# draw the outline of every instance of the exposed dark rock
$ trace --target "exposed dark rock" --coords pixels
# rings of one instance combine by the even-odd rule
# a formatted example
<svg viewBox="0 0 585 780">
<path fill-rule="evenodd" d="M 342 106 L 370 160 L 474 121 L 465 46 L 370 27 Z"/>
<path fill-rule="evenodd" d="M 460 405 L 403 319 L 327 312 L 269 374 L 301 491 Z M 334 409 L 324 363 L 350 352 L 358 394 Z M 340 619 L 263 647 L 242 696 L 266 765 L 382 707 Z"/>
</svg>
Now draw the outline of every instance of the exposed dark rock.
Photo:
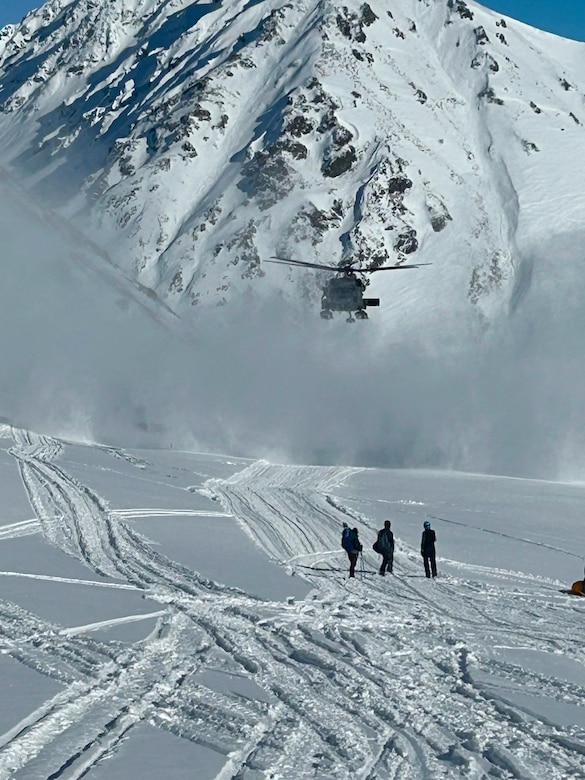
<svg viewBox="0 0 585 780">
<path fill-rule="evenodd" d="M 395 251 L 405 254 L 410 254 L 416 251 L 418 247 L 418 241 L 416 237 L 416 229 L 410 229 L 398 235 L 394 243 L 394 247 Z"/>
<path fill-rule="evenodd" d="M 262 33 L 261 34 L 259 40 L 264 41 L 269 41 L 278 37 L 280 33 L 280 27 L 279 23 L 285 16 L 284 10 L 281 8 L 273 11 L 268 18 L 261 22 Z"/>
<path fill-rule="evenodd" d="M 394 177 L 389 180 L 388 185 L 388 192 L 392 195 L 402 195 L 411 188 L 412 188 L 413 184 L 411 180 L 405 177 Z"/>
<path fill-rule="evenodd" d="M 190 141 L 185 141 L 182 145 L 182 149 L 185 154 L 183 156 L 187 158 L 195 158 L 198 154 L 196 148 L 192 145 Z"/>
<path fill-rule="evenodd" d="M 486 87 L 485 89 L 478 94 L 478 98 L 482 99 L 483 98 L 487 99 L 491 103 L 499 105 L 503 105 L 504 104 L 503 100 L 497 97 L 494 90 L 490 87 Z"/>
<path fill-rule="evenodd" d="M 474 31 L 475 36 L 476 44 L 480 45 L 484 45 L 490 41 L 485 30 L 482 26 L 478 26 Z"/>
<path fill-rule="evenodd" d="M 284 150 L 289 152 L 295 159 L 306 159 L 308 155 L 308 149 L 304 145 L 299 142 L 287 142 L 283 141 L 282 146 Z"/>
<path fill-rule="evenodd" d="M 183 292 L 184 288 L 182 272 L 180 269 L 175 274 L 169 286 L 169 293 L 179 293 Z"/>
<path fill-rule="evenodd" d="M 448 223 L 453 218 L 448 214 L 442 214 L 431 217 L 431 225 L 434 232 L 440 232 L 445 229 Z"/>
<path fill-rule="evenodd" d="M 319 125 L 317 129 L 318 132 L 323 133 L 333 129 L 337 125 L 337 121 L 333 110 L 329 109 L 323 116 Z"/>
<path fill-rule="evenodd" d="M 348 19 L 343 17 L 339 14 L 337 15 L 336 22 L 338 27 L 342 34 L 347 38 L 351 40 L 352 38 L 352 28 L 350 23 Z M 347 8 L 344 9 L 347 11 Z"/>
<path fill-rule="evenodd" d="M 361 21 L 363 25 L 369 26 L 375 22 L 378 18 L 371 8 L 368 3 L 364 3 L 361 8 Z"/>
<path fill-rule="evenodd" d="M 440 232 L 445 229 L 449 221 L 453 220 L 447 208 L 442 200 L 435 193 L 429 193 L 427 200 L 427 208 L 432 227 L 434 232 Z"/>
<path fill-rule="evenodd" d="M 255 197 L 260 208 L 264 210 L 271 207 L 288 194 L 293 186 L 290 178 L 291 170 L 284 159 L 281 149 L 275 145 L 265 150 L 256 152 L 250 161 L 243 166 L 243 179 L 239 182 L 238 187 L 247 194 Z"/>
<path fill-rule="evenodd" d="M 373 247 L 370 252 L 367 264 L 370 269 L 378 268 L 385 265 L 394 264 L 394 262 L 391 258 L 387 250 L 383 247 Z"/>
<path fill-rule="evenodd" d="M 297 137 L 310 133 L 314 128 L 313 122 L 301 115 L 297 115 L 284 127 L 284 132 Z"/>
<path fill-rule="evenodd" d="M 490 70 L 495 73 L 495 72 L 499 72 L 500 68 L 499 64 L 498 63 L 491 55 L 487 54 L 486 57 L 486 62 Z"/>
<path fill-rule="evenodd" d="M 523 139 L 522 142 L 523 149 L 529 154 L 533 152 L 538 152 L 540 151 L 538 147 L 535 143 L 527 141 L 526 139 Z"/>
<path fill-rule="evenodd" d="M 542 113 L 542 109 L 540 109 L 532 100 L 530 103 L 530 107 L 532 108 L 534 112 L 538 114 Z"/>
<path fill-rule="evenodd" d="M 321 169 L 323 175 L 330 178 L 335 178 L 349 171 L 357 160 L 356 152 L 353 146 L 349 146 L 339 155 L 329 159 L 325 159 L 322 164 Z"/>
<path fill-rule="evenodd" d="M 200 104 L 198 105 L 192 110 L 191 115 L 201 121 L 210 121 L 211 117 L 210 113 L 207 109 L 203 109 Z"/>
<path fill-rule="evenodd" d="M 448 0 L 447 5 L 449 9 L 454 10 L 464 19 L 468 19 L 473 20 L 474 16 L 471 11 L 463 0 Z"/>
<path fill-rule="evenodd" d="M 339 226 L 341 221 L 341 217 L 333 207 L 330 212 L 319 209 L 312 204 L 306 206 L 298 213 L 297 221 L 300 223 L 304 222 L 310 226 L 312 234 L 312 243 L 315 244 L 319 242 L 324 234 L 333 226 Z"/>
<path fill-rule="evenodd" d="M 361 43 L 365 42 L 366 38 L 364 31 L 357 14 L 350 12 L 345 5 L 342 10 L 343 13 L 338 13 L 336 20 L 338 28 L 344 36 L 350 40 L 356 41 Z"/>
<path fill-rule="evenodd" d="M 496 252 L 492 257 L 488 264 L 486 263 L 482 266 L 477 266 L 473 269 L 468 290 L 468 297 L 473 304 L 477 304 L 482 296 L 488 295 L 495 290 L 501 287 L 506 278 L 505 261 L 505 255 L 500 252 Z"/>
<path fill-rule="evenodd" d="M 468 292 L 468 297 L 472 304 L 477 304 L 479 301 L 483 292 L 483 287 L 481 283 L 481 277 L 479 269 L 477 267 L 473 269 L 470 281 Z"/>
<path fill-rule="evenodd" d="M 478 68 L 487 66 L 492 72 L 498 72 L 500 69 L 498 62 L 488 53 L 484 51 L 482 51 L 475 56 L 471 64 L 471 68 Z"/>
<path fill-rule="evenodd" d="M 350 142 L 353 138 L 353 134 L 345 127 L 338 126 L 334 128 L 332 138 L 333 145 L 337 148 L 341 148 Z"/>
<path fill-rule="evenodd" d="M 230 252 L 230 262 L 235 265 L 242 261 L 243 267 L 242 278 L 250 278 L 261 277 L 265 275 L 260 264 L 260 258 L 255 243 L 255 239 L 257 232 L 257 228 L 253 220 L 250 220 L 247 226 L 243 228 L 227 243 L 226 247 Z"/>
<path fill-rule="evenodd" d="M 324 232 L 328 229 L 331 219 L 327 212 L 314 208 L 308 215 L 308 220 L 312 227 L 320 232 Z"/>
<path fill-rule="evenodd" d="M 367 3 L 364 3 L 361 8 L 361 13 L 359 16 L 354 12 L 349 11 L 348 6 L 343 6 L 337 15 L 336 20 L 337 27 L 345 37 L 352 41 L 363 43 L 367 40 L 364 28 L 374 23 L 378 18 Z"/>
</svg>

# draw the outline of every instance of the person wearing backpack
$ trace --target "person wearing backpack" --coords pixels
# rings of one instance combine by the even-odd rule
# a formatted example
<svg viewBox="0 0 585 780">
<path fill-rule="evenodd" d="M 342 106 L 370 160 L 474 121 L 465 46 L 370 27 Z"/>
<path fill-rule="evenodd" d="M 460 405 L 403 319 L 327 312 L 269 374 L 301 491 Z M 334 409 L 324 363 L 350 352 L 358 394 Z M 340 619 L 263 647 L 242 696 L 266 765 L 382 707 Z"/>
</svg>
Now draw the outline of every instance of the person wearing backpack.
<svg viewBox="0 0 585 780">
<path fill-rule="evenodd" d="M 385 576 L 386 570 L 391 574 L 393 571 L 394 537 L 391 528 L 391 522 L 386 520 L 384 524 L 384 528 L 378 531 L 377 539 L 372 548 L 383 557 L 379 571 L 380 575 Z"/>
<path fill-rule="evenodd" d="M 423 558 L 426 578 L 430 578 L 432 573 L 433 579 L 437 576 L 435 547 L 436 537 L 435 531 L 431 529 L 431 524 L 427 519 L 424 523 L 424 528 L 421 541 L 421 555 Z"/>
<path fill-rule="evenodd" d="M 343 548 L 347 553 L 350 562 L 349 577 L 355 577 L 355 567 L 357 563 L 359 555 L 363 548 L 359 540 L 358 532 L 357 528 L 350 529 L 345 522 L 343 525 L 342 539 L 341 543 Z"/>
</svg>

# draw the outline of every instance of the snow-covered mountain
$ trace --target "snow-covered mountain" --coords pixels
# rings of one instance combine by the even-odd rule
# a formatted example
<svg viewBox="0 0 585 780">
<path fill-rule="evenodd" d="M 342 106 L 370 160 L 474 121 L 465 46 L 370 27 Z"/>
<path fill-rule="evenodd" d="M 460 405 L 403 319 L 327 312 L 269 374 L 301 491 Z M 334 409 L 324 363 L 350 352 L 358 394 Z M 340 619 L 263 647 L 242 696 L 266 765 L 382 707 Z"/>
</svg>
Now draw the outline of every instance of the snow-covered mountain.
<svg viewBox="0 0 585 780">
<path fill-rule="evenodd" d="M 416 312 L 431 307 L 442 319 L 497 317 L 526 294 L 532 266 L 544 243 L 551 247 L 580 230 L 585 220 L 580 161 L 585 155 L 585 46 L 542 33 L 464 0 L 407 0 L 335 3 L 318 0 L 226 0 L 217 3 L 182 0 L 54 0 L 0 33 L 0 148 L 3 161 L 23 172 L 27 184 L 65 215 L 74 216 L 125 272 L 153 290 L 183 317 L 197 306 L 280 294 L 308 296 L 314 306 L 323 280 L 314 274 L 260 265 L 272 253 L 334 264 L 350 253 L 373 265 L 414 260 L 433 263 L 432 268 L 405 275 L 377 274 L 374 285 L 384 299 L 381 319 L 429 320 Z"/>
<path fill-rule="evenodd" d="M 461 0 L 400 0 L 370 3 L 266 0 L 55 0 L 0 34 L 0 498 L 0 780 L 186 780 L 430 780 L 522 779 L 571 780 L 585 776 L 585 680 L 581 634 L 584 599 L 560 592 L 583 575 L 583 485 L 427 470 L 363 469 L 363 464 L 435 466 L 583 479 L 585 467 L 583 211 L 583 46 L 544 35 Z M 416 260 L 434 263 L 416 272 L 372 276 L 383 304 L 367 324 L 318 319 L 319 275 L 261 263 L 274 253 L 334 263 L 350 252 L 373 264 Z M 396 544 L 393 575 L 380 578 L 371 545 L 382 522 L 391 518 Z M 346 579 L 347 558 L 339 545 L 342 522 L 358 527 L 365 550 L 357 578 Z M 425 518 L 437 531 L 439 577 L 425 579 L 418 547 Z"/>
<path fill-rule="evenodd" d="M 59 435 L 139 446 L 172 444 L 305 462 L 451 466 L 479 471 L 581 479 L 585 469 L 584 339 L 585 327 L 583 256 L 585 206 L 580 160 L 585 156 L 584 45 L 536 31 L 471 3 L 411 0 L 336 5 L 318 0 L 193 2 L 185 0 L 55 0 L 0 33 L 0 161 L 39 203 L 28 209 L 25 195 L 12 195 L 16 183 L 0 188 L 4 262 L 19 283 L 0 310 L 5 376 L 0 414 L 25 427 Z M 261 264 L 273 253 L 334 264 L 350 253 L 371 264 L 412 261 L 433 263 L 416 271 L 372 275 L 371 295 L 382 299 L 368 323 L 349 326 L 341 316 L 325 324 L 318 316 L 321 276 L 313 271 Z M 80 282 L 85 267 L 104 270 L 110 290 Z M 148 314 L 120 315 L 119 288 Z M 29 334 L 24 349 L 14 334 Z"/>
</svg>

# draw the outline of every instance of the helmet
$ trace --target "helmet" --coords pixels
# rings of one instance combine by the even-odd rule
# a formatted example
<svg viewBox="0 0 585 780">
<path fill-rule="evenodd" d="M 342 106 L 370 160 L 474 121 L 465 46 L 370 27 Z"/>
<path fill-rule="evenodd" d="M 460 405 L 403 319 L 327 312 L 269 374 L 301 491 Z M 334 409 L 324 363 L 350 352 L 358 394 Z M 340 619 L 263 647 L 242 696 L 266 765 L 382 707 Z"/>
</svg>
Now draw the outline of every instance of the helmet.
<svg viewBox="0 0 585 780">
<path fill-rule="evenodd" d="M 424 520 L 424 528 L 426 529 L 430 529 L 431 526 L 430 521 L 426 520 L 425 522 Z"/>
<path fill-rule="evenodd" d="M 385 528 L 390 528 L 391 526 L 391 522 L 388 520 L 387 519 L 384 523 Z"/>
</svg>

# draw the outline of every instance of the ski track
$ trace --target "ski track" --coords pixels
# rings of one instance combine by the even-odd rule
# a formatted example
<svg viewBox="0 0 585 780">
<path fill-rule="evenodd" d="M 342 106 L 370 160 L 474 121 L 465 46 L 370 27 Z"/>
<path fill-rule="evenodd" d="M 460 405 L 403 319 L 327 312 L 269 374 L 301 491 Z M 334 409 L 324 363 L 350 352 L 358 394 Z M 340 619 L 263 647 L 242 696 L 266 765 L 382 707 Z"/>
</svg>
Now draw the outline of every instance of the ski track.
<svg viewBox="0 0 585 780">
<path fill-rule="evenodd" d="M 220 501 L 226 515 L 233 515 L 248 535 L 273 559 L 314 586 L 309 598 L 297 603 L 270 603 L 210 581 L 156 552 L 124 519 L 150 515 L 155 509 L 111 510 L 103 499 L 56 464 L 62 445 L 51 439 L 13 430 L 13 453 L 42 534 L 50 542 L 115 584 L 141 589 L 147 598 L 164 605 L 151 636 L 130 646 L 114 641 L 102 641 L 49 623 L 15 605 L 0 600 L 0 652 L 62 683 L 63 689 L 0 738 L 0 779 L 67 780 L 84 777 L 102 758 L 111 757 L 137 724 L 145 722 L 225 754 L 226 764 L 215 780 L 244 780 L 248 777 L 401 780 L 424 778 L 544 778 L 560 780 L 585 776 L 585 731 L 577 726 L 561 728 L 512 703 L 514 690 L 579 707 L 585 697 L 585 687 L 525 669 L 493 652 L 497 644 L 561 655 L 583 664 L 574 606 L 552 594 L 546 608 L 555 612 L 554 629 L 542 619 L 543 603 L 533 599 L 534 579 L 516 572 L 490 570 L 491 585 L 473 579 L 475 567 L 460 565 L 465 576 L 426 581 L 416 551 L 398 541 L 394 577 L 345 579 L 346 558 L 339 550 L 341 522 L 357 522 L 373 536 L 377 523 L 344 507 L 332 492 L 357 469 L 276 466 L 260 460 L 227 480 L 207 480 L 204 491 Z M 198 673 L 207 669 L 248 676 L 266 693 L 266 701 L 218 692 L 201 683 Z M 364 565 L 373 572 L 378 556 L 365 553 Z M 128 456 L 128 462 L 143 469 L 145 462 Z M 103 449 L 114 457 L 126 457 L 121 451 Z"/>
</svg>

